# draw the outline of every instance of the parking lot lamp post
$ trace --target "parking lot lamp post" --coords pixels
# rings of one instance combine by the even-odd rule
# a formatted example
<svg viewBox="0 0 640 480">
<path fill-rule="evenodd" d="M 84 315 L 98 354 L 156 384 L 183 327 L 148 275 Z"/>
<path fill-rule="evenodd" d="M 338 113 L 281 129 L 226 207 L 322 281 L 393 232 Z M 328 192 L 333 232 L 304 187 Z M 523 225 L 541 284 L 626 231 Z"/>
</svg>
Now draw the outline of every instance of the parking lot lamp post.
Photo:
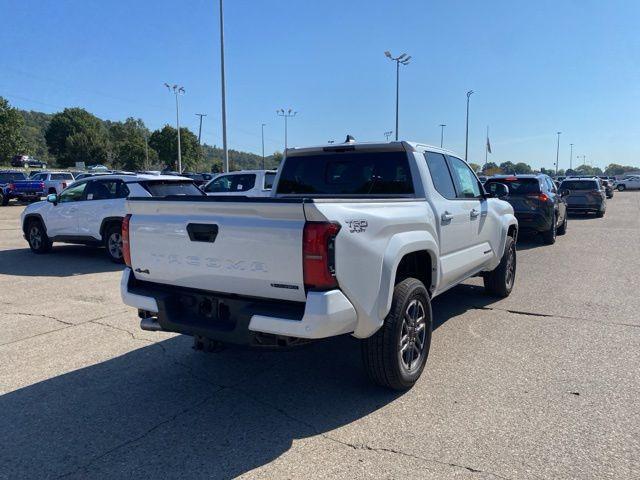
<svg viewBox="0 0 640 480">
<path fill-rule="evenodd" d="M 288 131 L 288 118 L 294 117 L 296 116 L 298 112 L 291 109 L 286 110 L 286 112 L 284 109 L 280 109 L 276 111 L 276 112 L 278 116 L 284 117 L 285 133 L 285 151 L 287 150 L 288 144 L 288 137 L 287 139 Z"/>
<path fill-rule="evenodd" d="M 262 122 L 261 126 L 261 130 L 262 150 L 262 168 L 264 171 L 265 167 L 265 159 L 264 140 L 264 128 L 266 124 Z"/>
<path fill-rule="evenodd" d="M 469 90 L 466 94 L 467 98 L 466 109 L 466 124 L 465 145 L 465 161 L 467 161 L 468 153 L 468 144 L 469 122 L 469 107 L 470 97 L 474 92 L 473 90 Z"/>
<path fill-rule="evenodd" d="M 441 124 L 439 125 L 441 128 L 441 137 L 440 148 L 443 148 L 443 143 L 444 127 L 446 127 L 446 124 Z"/>
<path fill-rule="evenodd" d="M 412 57 L 404 53 L 397 57 L 393 57 L 389 51 L 384 51 L 384 55 L 392 61 L 396 62 L 396 96 L 395 129 L 395 140 L 398 141 L 399 119 L 399 68 L 400 64 L 404 65 L 408 65 L 410 60 Z"/>
<path fill-rule="evenodd" d="M 178 172 L 182 174 L 181 153 L 181 140 L 180 135 L 179 112 L 179 108 L 178 95 L 185 95 L 185 89 L 177 84 L 171 85 L 165 82 L 164 86 L 165 85 L 171 93 L 172 90 L 175 96 L 176 108 L 176 118 L 177 138 L 178 160 Z"/>
<path fill-rule="evenodd" d="M 556 176 L 558 175 L 558 171 L 559 153 L 559 148 L 560 136 L 562 132 L 558 131 L 557 134 L 557 149 L 555 167 L 555 172 Z"/>
<path fill-rule="evenodd" d="M 570 146 L 570 165 L 569 169 L 572 170 L 572 157 L 573 145 L 575 144 L 571 143 Z"/>
</svg>

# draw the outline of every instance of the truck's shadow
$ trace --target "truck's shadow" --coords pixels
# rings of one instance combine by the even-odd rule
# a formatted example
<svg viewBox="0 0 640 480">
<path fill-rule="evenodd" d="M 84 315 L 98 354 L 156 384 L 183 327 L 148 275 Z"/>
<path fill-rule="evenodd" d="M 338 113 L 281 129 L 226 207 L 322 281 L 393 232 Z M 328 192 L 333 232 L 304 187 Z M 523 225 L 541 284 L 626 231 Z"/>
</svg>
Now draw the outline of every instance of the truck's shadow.
<svg viewBox="0 0 640 480">
<path fill-rule="evenodd" d="M 123 267 L 112 262 L 108 259 L 105 250 L 101 248 L 88 247 L 80 245 L 60 245 L 54 244 L 52 251 L 46 254 L 37 255 L 31 252 L 29 248 L 24 248 L 8 250 L 0 250 L 0 274 L 14 276 L 60 277 L 122 270 Z"/>
<path fill-rule="evenodd" d="M 192 351 L 189 337 L 178 336 L 143 347 L 109 360 L 25 387 L 0 397 L 0 426 L 3 442 L 0 478 L 38 478 L 71 474 L 68 478 L 231 478 L 271 462 L 289 450 L 294 440 L 330 432 L 364 417 L 398 398 L 400 394 L 376 388 L 369 383 L 361 367 L 359 344 L 352 337 L 339 337 L 296 350 L 277 352 L 230 349 L 210 354 Z M 467 285 L 455 289 L 433 303 L 438 327 L 446 320 L 484 302 L 491 302 L 474 286 Z M 429 382 L 428 364 L 422 381 Z"/>
</svg>

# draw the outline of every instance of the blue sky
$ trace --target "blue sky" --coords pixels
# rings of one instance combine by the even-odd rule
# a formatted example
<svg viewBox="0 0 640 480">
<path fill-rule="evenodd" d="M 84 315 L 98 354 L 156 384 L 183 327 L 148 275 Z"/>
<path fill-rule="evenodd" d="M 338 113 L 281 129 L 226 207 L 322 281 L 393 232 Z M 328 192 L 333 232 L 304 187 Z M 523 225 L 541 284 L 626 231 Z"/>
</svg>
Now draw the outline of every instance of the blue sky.
<svg viewBox="0 0 640 480">
<path fill-rule="evenodd" d="M 412 63 L 401 70 L 400 137 L 439 145 L 441 123 L 445 123 L 445 147 L 464 153 L 465 92 L 472 88 L 469 161 L 483 163 L 485 127 L 490 125 L 493 161 L 525 161 L 535 167 L 551 167 L 555 159 L 556 131 L 561 130 L 560 167 L 569 166 L 569 143 L 575 143 L 574 155 L 585 155 L 588 163 L 603 166 L 609 163 L 640 164 L 638 137 L 640 125 L 640 1 L 442 1 L 226 0 L 225 7 L 229 147 L 260 153 L 260 123 L 266 123 L 266 153 L 283 149 L 283 123 L 275 114 L 277 107 L 293 108 L 300 113 L 290 122 L 289 145 L 303 145 L 343 139 L 348 132 L 360 140 L 384 140 L 383 131 L 394 129 L 395 67 L 382 53 L 387 50 L 412 54 Z M 167 1 L 163 0 L 60 0 L 56 1 L 0 0 L 0 94 L 21 108 L 51 112 L 78 105 L 105 119 L 141 118 L 153 129 L 175 121 L 174 100 L 163 86 L 164 81 L 182 84 L 188 93 L 180 99 L 182 124 L 197 132 L 197 112 L 206 113 L 202 137 L 207 143 L 221 145 L 218 15 L 216 0 Z"/>
</svg>

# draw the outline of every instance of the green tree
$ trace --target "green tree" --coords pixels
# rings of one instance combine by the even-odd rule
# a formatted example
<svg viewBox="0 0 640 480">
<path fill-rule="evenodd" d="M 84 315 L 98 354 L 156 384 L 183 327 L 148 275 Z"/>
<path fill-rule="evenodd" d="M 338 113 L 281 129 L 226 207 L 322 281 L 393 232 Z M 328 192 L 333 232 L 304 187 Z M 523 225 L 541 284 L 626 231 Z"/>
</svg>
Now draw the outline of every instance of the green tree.
<svg viewBox="0 0 640 480">
<path fill-rule="evenodd" d="M 77 162 L 85 162 L 86 164 L 105 163 L 109 157 L 108 138 L 102 121 L 82 108 L 68 108 L 53 116 L 45 133 L 45 139 L 49 150 L 56 158 L 58 165 L 63 167 L 72 166 Z"/>
<path fill-rule="evenodd" d="M 158 153 L 150 146 L 147 150 L 146 140 L 149 136 L 149 131 L 146 127 L 141 119 L 128 118 L 123 122 L 110 122 L 108 125 L 112 163 L 115 167 L 133 171 L 147 169 L 158 162 Z M 149 161 L 147 163 L 147 153 L 149 157 Z"/>
<path fill-rule="evenodd" d="M 511 174 L 515 172 L 516 171 L 515 166 L 515 164 L 510 161 L 507 161 L 500 164 L 499 167 L 505 174 Z"/>
<path fill-rule="evenodd" d="M 481 166 L 475 163 L 469 163 L 470 168 L 475 172 L 479 172 L 481 170 Z"/>
<path fill-rule="evenodd" d="M 160 162 L 166 166 L 173 169 L 177 169 L 177 130 L 169 125 L 165 125 L 162 129 L 154 131 L 149 138 L 149 146 L 156 151 Z M 180 132 L 182 163 L 183 170 L 195 168 L 198 162 L 199 148 L 197 136 L 192 132 L 186 128 L 181 128 Z"/>
<path fill-rule="evenodd" d="M 584 165 L 584 164 L 579 166 L 574 169 L 576 174 L 578 175 L 589 176 L 595 176 L 602 175 L 602 170 L 598 167 L 593 167 L 588 165 Z"/>
<path fill-rule="evenodd" d="M 494 171 L 498 170 L 499 172 L 497 173 L 502 173 L 500 169 L 496 163 L 492 162 L 488 162 L 482 167 L 482 171 L 485 175 L 489 174 L 486 172 L 490 171 Z"/>
<path fill-rule="evenodd" d="M 24 124 L 24 120 L 17 109 L 11 107 L 8 101 L 0 96 L 0 163 L 7 163 L 13 155 L 21 154 L 25 154 L 26 145 L 20 133 L 20 131 Z"/>
<path fill-rule="evenodd" d="M 53 115 L 34 111 L 27 111 L 19 110 L 24 120 L 24 124 L 21 130 L 21 134 L 26 144 L 26 153 L 40 160 L 50 162 L 54 159 L 49 154 L 44 134 Z"/>
<path fill-rule="evenodd" d="M 627 172 L 640 170 L 640 168 L 632 166 L 625 166 L 618 164 L 610 164 L 604 169 L 604 174 L 608 176 L 624 175 Z"/>
<path fill-rule="evenodd" d="M 514 165 L 514 168 L 517 174 L 528 174 L 532 173 L 532 168 L 527 164 L 523 162 L 518 162 L 518 163 Z"/>
</svg>

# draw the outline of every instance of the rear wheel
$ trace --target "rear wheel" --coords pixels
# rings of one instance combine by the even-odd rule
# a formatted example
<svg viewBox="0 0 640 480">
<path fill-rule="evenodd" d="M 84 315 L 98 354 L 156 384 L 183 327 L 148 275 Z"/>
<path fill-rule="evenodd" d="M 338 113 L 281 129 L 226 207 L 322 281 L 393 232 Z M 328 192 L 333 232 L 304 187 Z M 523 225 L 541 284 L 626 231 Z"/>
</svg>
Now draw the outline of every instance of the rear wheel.
<svg viewBox="0 0 640 480">
<path fill-rule="evenodd" d="M 552 219 L 551 226 L 549 230 L 542 233 L 543 240 L 545 244 L 549 245 L 554 244 L 556 240 L 557 230 L 557 218 L 554 212 Z"/>
<path fill-rule="evenodd" d="M 562 235 L 566 234 L 567 224 L 568 224 L 567 213 L 565 213 L 564 219 L 562 224 L 557 230 L 557 235 Z"/>
<path fill-rule="evenodd" d="M 27 234 L 27 239 L 31 250 L 37 254 L 47 253 L 51 250 L 52 244 L 41 221 L 37 219 L 33 219 L 28 224 L 26 232 Z"/>
<path fill-rule="evenodd" d="M 4 194 L 1 190 L 0 192 L 0 205 L 5 206 L 7 206 L 9 201 L 9 196 Z"/>
<path fill-rule="evenodd" d="M 362 341 L 362 356 L 364 365 L 370 379 L 378 385 L 397 390 L 407 390 L 415 384 L 424 369 L 430 348 L 432 328 L 432 315 L 429 295 L 423 283 L 413 278 L 407 278 L 395 286 L 391 309 L 382 326 L 374 335 Z"/>
<path fill-rule="evenodd" d="M 122 244 L 121 224 L 112 224 L 105 229 L 105 249 L 106 247 L 108 257 L 115 263 L 123 263 Z"/>
<path fill-rule="evenodd" d="M 626 186 L 624 185 L 618 185 L 617 188 L 617 190 L 621 192 L 625 190 Z"/>
<path fill-rule="evenodd" d="M 499 265 L 492 271 L 484 274 L 484 285 L 487 293 L 500 297 L 506 297 L 510 295 L 515 281 L 516 269 L 516 246 L 513 237 L 507 236 L 504 253 Z"/>
<path fill-rule="evenodd" d="M 599 218 L 600 218 L 604 217 L 605 213 L 605 211 L 597 211 L 596 213 L 596 217 Z"/>
</svg>

